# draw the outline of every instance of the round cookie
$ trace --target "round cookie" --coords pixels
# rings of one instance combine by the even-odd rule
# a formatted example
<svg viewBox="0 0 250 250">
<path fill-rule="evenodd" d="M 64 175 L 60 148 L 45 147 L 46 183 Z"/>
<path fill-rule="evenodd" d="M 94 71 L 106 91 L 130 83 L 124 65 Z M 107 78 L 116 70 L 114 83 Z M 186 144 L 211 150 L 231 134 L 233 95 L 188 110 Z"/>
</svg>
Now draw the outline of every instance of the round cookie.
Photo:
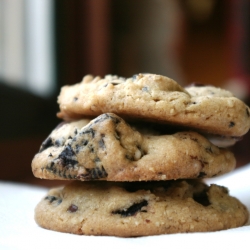
<svg viewBox="0 0 250 250">
<path fill-rule="evenodd" d="M 244 205 L 240 203 L 237 199 L 230 196 L 227 189 L 213 184 L 209 187 L 201 182 L 180 180 L 176 181 L 120 183 L 118 182 L 83 182 L 75 181 L 64 187 L 50 190 L 47 195 L 37 206 L 35 210 L 35 220 L 41 227 L 57 231 L 76 234 L 93 235 L 105 235 L 125 237 L 167 234 L 186 232 L 202 232 L 222 230 L 242 226 L 247 222 L 248 216 L 248 212 Z"/>
<path fill-rule="evenodd" d="M 142 119 L 156 122 L 174 124 L 190 128 L 212 134 L 235 137 L 240 137 L 247 133 L 250 127 L 250 110 L 243 102 L 235 97 L 228 91 L 218 88 L 208 86 L 192 87 L 183 88 L 173 80 L 164 76 L 152 74 L 139 74 L 131 78 L 126 79 L 121 77 L 113 76 L 107 76 L 104 78 L 88 76 L 84 77 L 81 83 L 70 86 L 64 86 L 61 90 L 58 100 L 60 110 L 58 117 L 68 120 L 78 119 L 82 117 L 90 116 L 95 117 L 103 113 L 111 112 L 127 119 Z"/>
<path fill-rule="evenodd" d="M 39 178 L 69 180 L 74 179 L 83 181 L 88 180 L 127 181 L 158 180 L 163 180 L 204 177 L 211 177 L 225 173 L 234 169 L 236 162 L 233 153 L 226 149 L 221 149 L 215 146 L 202 136 L 195 132 L 180 132 L 170 135 L 152 135 L 142 134 L 134 129 L 121 118 L 114 114 L 109 113 L 101 115 L 92 121 L 87 125 L 82 127 L 87 121 L 86 120 L 62 124 L 59 128 L 55 129 L 42 145 L 39 152 L 35 155 L 32 164 L 32 170 L 34 175 Z"/>
</svg>

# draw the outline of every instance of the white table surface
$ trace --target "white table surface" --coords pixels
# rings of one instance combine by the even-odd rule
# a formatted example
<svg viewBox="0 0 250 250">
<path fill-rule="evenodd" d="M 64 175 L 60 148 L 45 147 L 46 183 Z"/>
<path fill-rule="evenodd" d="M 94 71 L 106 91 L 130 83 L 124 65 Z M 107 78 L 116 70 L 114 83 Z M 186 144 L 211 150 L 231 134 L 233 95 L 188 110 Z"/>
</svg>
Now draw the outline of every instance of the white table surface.
<svg viewBox="0 0 250 250">
<path fill-rule="evenodd" d="M 250 223 L 242 227 L 218 232 L 206 233 L 190 233 L 130 238 L 126 238 L 99 236 L 82 236 L 56 232 L 41 228 L 34 222 L 34 209 L 38 202 L 44 197 L 49 189 L 25 184 L 0 181 L 0 250 L 11 249 L 20 249 L 61 249 L 73 250 L 84 249 L 127 249 L 145 250 L 148 249 L 189 249 L 195 250 L 216 249 L 231 249 L 250 250 Z M 244 203 L 250 212 L 250 164 L 227 174 L 207 181 L 209 183 L 216 183 L 228 187 L 231 195 L 236 197 Z"/>
</svg>

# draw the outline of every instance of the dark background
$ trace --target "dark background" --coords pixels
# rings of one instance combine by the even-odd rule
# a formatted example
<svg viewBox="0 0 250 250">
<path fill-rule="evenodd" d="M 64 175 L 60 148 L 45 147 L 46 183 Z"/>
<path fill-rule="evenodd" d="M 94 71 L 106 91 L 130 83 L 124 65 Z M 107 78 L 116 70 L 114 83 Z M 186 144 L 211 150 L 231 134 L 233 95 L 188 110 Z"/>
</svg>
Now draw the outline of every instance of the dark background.
<svg viewBox="0 0 250 250">
<path fill-rule="evenodd" d="M 55 185 L 54 181 L 41 181 L 33 177 L 31 170 L 31 161 L 43 141 L 60 121 L 56 116 L 58 110 L 57 99 L 61 86 L 80 82 L 83 76 L 90 73 L 94 75 L 116 74 L 127 77 L 140 72 L 163 73 L 166 72 L 157 72 L 157 68 L 152 72 L 150 67 L 144 66 L 143 61 L 143 51 L 138 43 L 138 37 L 145 41 L 154 35 L 154 28 L 149 28 L 147 32 L 143 32 L 143 23 L 150 22 L 145 9 L 144 17 L 142 11 L 143 1 L 117 1 L 113 0 L 97 1 L 86 0 L 60 1 L 55 0 L 55 31 L 56 83 L 57 88 L 54 95 L 47 98 L 41 98 L 23 90 L 9 87 L 5 83 L 0 85 L 0 111 L 1 115 L 0 144 L 0 152 L 1 166 L 0 179 L 5 180 L 34 183 L 49 186 Z M 186 85 L 192 82 L 199 82 L 223 87 L 230 78 L 238 76 L 233 67 L 242 65 L 247 75 L 249 72 L 249 57 L 245 57 L 250 47 L 246 46 L 233 47 L 237 52 L 232 53 L 235 27 L 232 23 L 232 6 L 231 1 L 215 1 L 207 17 L 202 19 L 195 15 L 195 11 L 184 1 L 178 1 L 179 7 L 179 22 L 178 31 L 171 33 L 177 35 L 169 51 L 173 51 L 180 70 L 180 84 Z M 244 165 L 250 161 L 249 147 L 249 136 L 247 136 L 232 149 L 235 153 L 238 161 L 237 167 Z M 247 35 L 244 41 L 249 41 L 249 32 L 244 31 Z M 175 79 L 175 75 L 170 73 L 165 74 Z M 246 16 L 245 11 L 250 11 L 246 9 L 239 14 Z M 249 24 L 249 18 L 243 22 Z M 244 100 L 248 101 L 248 92 Z M 236 54 L 244 56 L 232 57 Z M 149 45 L 146 51 L 152 49 Z"/>
</svg>

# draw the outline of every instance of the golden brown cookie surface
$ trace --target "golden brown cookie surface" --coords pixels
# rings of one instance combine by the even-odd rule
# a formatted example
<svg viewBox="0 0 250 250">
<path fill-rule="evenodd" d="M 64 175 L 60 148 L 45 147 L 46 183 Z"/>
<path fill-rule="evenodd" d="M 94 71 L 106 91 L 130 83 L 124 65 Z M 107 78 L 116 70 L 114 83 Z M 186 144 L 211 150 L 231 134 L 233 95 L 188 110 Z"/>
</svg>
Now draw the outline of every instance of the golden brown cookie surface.
<svg viewBox="0 0 250 250">
<path fill-rule="evenodd" d="M 121 118 L 114 114 L 110 113 L 101 115 L 86 125 L 86 120 L 65 124 L 54 130 L 41 146 L 40 150 L 35 156 L 32 162 L 32 169 L 35 177 L 48 179 L 77 180 L 137 181 L 148 180 L 163 180 L 204 177 L 211 177 L 231 171 L 235 166 L 236 162 L 233 153 L 226 149 L 221 149 L 215 146 L 205 138 L 199 134 L 194 132 L 180 132 L 170 135 L 161 135 L 157 136 L 145 134 L 142 134 L 134 129 Z"/>
<path fill-rule="evenodd" d="M 242 226 L 247 222 L 248 216 L 248 212 L 245 207 L 239 201 L 228 194 L 228 190 L 224 187 L 213 185 L 209 187 L 202 183 L 194 180 L 190 181 L 182 180 L 178 181 L 150 182 L 135 182 L 131 183 L 121 182 L 83 182 L 75 181 L 64 187 L 50 190 L 47 195 L 37 206 L 35 212 L 35 220 L 42 227 L 57 231 L 76 234 L 95 235 L 108 235 L 126 237 L 135 236 L 154 235 L 185 232 L 202 232 L 222 230 Z"/>
<path fill-rule="evenodd" d="M 250 110 L 242 101 L 236 98 L 228 91 L 213 87 L 191 87 L 183 88 L 170 78 L 164 76 L 152 74 L 139 74 L 131 78 L 125 79 L 125 78 L 113 76 L 106 76 L 105 78 L 86 76 L 81 83 L 70 86 L 64 86 L 61 90 L 58 100 L 60 107 L 59 117 L 68 120 L 89 116 L 95 117 L 103 113 L 113 112 L 124 118 L 133 119 L 143 119 L 155 122 L 163 122 L 188 127 L 208 133 L 229 136 L 239 137 L 247 133 L 250 127 Z"/>
</svg>

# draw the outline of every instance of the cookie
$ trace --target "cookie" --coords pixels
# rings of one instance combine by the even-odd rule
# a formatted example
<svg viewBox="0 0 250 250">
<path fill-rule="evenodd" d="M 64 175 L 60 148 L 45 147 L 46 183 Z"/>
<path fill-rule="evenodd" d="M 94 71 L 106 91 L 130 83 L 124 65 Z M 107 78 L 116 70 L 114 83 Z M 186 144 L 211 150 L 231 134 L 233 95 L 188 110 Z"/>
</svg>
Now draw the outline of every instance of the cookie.
<svg viewBox="0 0 250 250">
<path fill-rule="evenodd" d="M 72 120 L 87 116 L 95 117 L 103 113 L 112 112 L 126 119 L 142 119 L 156 122 L 172 124 L 191 128 L 203 132 L 225 136 L 236 137 L 240 137 L 247 133 L 250 127 L 250 109 L 240 100 L 235 97 L 228 91 L 219 88 L 207 86 L 196 86 L 183 88 L 173 80 L 164 76 L 152 74 L 139 74 L 127 79 L 120 77 L 108 75 L 104 78 L 88 76 L 84 77 L 81 83 L 70 86 L 64 86 L 61 90 L 58 100 L 60 111 L 57 117 L 67 120 Z"/>
<path fill-rule="evenodd" d="M 125 237 L 167 234 L 186 232 L 202 232 L 222 230 L 242 226 L 247 222 L 248 216 L 248 212 L 244 205 L 240 203 L 237 199 L 229 195 L 227 188 L 215 185 L 208 186 L 201 182 L 181 180 L 182 181 L 140 182 L 127 183 L 125 182 L 83 182 L 75 181 L 64 187 L 50 190 L 47 195 L 37 206 L 35 210 L 35 219 L 38 225 L 47 229 L 68 233 L 88 235 L 105 235 Z"/>
<path fill-rule="evenodd" d="M 171 125 L 166 126 L 166 124 L 153 123 L 151 122 L 140 121 L 138 122 L 130 122 L 130 125 L 141 133 L 145 135 L 156 135 L 173 134 L 177 132 L 185 131 L 188 129 L 187 128 L 176 126 L 169 126 Z M 232 146 L 243 139 L 243 137 L 239 137 L 225 136 L 206 133 L 199 131 L 199 133 L 207 139 L 213 144 L 218 147 L 223 148 L 227 148 Z"/>
<path fill-rule="evenodd" d="M 218 175 L 234 170 L 236 162 L 233 153 L 226 149 L 220 149 L 209 142 L 206 138 L 195 132 L 186 131 L 168 135 L 148 135 L 142 134 L 134 129 L 121 118 L 116 115 L 111 113 L 99 115 L 87 125 L 82 127 L 87 121 L 80 121 L 62 124 L 59 128 L 55 129 L 47 139 L 42 144 L 40 150 L 34 157 L 32 164 L 33 173 L 36 177 L 45 179 L 78 180 L 84 181 L 95 180 L 122 181 L 163 180 L 190 178 L 212 177 Z"/>
</svg>

